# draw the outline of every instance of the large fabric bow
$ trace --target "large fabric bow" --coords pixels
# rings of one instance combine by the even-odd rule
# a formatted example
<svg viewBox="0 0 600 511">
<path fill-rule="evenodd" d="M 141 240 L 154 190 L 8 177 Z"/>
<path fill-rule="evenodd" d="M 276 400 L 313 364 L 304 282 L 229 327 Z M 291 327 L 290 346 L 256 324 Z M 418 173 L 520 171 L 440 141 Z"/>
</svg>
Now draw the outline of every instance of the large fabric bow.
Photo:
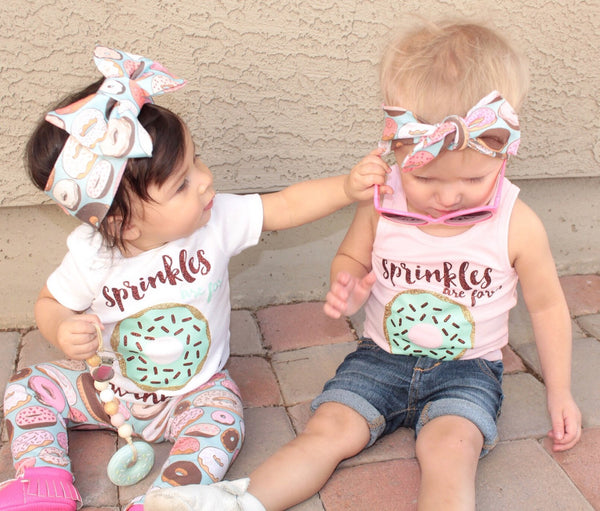
<svg viewBox="0 0 600 511">
<path fill-rule="evenodd" d="M 419 122 L 411 111 L 398 107 L 384 106 L 385 124 L 380 146 L 384 148 L 387 153 L 400 146 L 409 145 L 414 146 L 400 165 L 402 171 L 407 172 L 425 165 L 439 155 L 442 149 L 453 150 L 473 149 L 485 155 L 504 159 L 517 153 L 520 140 L 520 133 L 518 117 L 513 108 L 497 91 L 493 91 L 477 103 L 464 118 L 457 115 L 448 116 L 440 123 L 432 125 Z"/>
<path fill-rule="evenodd" d="M 99 70 L 106 78 L 97 92 L 72 104 L 48 113 L 46 117 L 47 121 L 65 130 L 70 134 L 55 164 L 46 186 L 46 193 L 69 213 L 97 228 L 109 209 L 121 179 L 128 158 L 149 157 L 153 154 L 151 137 L 139 122 L 138 116 L 143 104 L 153 102 L 153 97 L 182 87 L 186 82 L 170 74 L 162 65 L 149 59 L 117 50 L 99 46 L 94 50 L 94 61 Z"/>
</svg>

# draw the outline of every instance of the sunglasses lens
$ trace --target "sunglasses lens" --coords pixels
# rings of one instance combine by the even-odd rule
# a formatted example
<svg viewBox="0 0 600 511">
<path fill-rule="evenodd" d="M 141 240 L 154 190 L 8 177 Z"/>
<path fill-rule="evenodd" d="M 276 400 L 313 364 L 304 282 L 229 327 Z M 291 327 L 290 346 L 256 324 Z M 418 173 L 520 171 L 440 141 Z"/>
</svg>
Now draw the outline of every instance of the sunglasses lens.
<svg viewBox="0 0 600 511">
<path fill-rule="evenodd" d="M 393 221 L 400 223 L 414 225 L 423 225 L 427 223 L 425 220 L 418 218 L 398 213 L 382 212 L 381 215 L 386 218 Z"/>
<path fill-rule="evenodd" d="M 492 211 L 477 211 L 479 212 L 474 212 L 463 215 L 461 215 L 447 219 L 445 223 L 452 225 L 467 225 L 489 219 L 492 215 Z"/>
</svg>

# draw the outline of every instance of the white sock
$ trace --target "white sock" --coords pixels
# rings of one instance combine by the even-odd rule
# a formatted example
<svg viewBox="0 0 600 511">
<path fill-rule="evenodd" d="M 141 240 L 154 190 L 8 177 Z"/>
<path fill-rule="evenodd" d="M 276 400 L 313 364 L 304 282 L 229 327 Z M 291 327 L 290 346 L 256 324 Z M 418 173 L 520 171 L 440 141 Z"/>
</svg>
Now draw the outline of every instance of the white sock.
<svg viewBox="0 0 600 511">
<path fill-rule="evenodd" d="M 238 501 L 241 506 L 241 511 L 266 511 L 264 507 L 260 501 L 255 497 L 251 494 L 246 491 L 242 496 L 238 496 Z"/>
<path fill-rule="evenodd" d="M 264 506 L 252 495 L 247 492 L 249 478 L 232 481 L 223 481 L 210 485 L 191 485 L 153 490 L 146 495 L 144 506 L 144 511 L 265 511 Z"/>
</svg>

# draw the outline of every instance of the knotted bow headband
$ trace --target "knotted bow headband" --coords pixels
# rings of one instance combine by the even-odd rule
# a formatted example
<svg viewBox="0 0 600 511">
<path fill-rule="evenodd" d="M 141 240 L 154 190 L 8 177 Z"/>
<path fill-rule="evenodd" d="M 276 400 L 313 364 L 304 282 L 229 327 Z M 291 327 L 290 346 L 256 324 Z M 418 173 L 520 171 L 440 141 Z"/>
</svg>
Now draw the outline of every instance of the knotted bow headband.
<svg viewBox="0 0 600 511">
<path fill-rule="evenodd" d="M 380 145 L 388 153 L 398 147 L 405 145 L 414 145 L 411 152 L 406 156 L 400 166 L 403 172 L 407 172 L 425 165 L 438 156 L 442 149 L 453 150 L 462 150 L 468 147 L 488 156 L 504 159 L 517 153 L 520 140 L 520 134 L 518 117 L 513 108 L 497 91 L 493 91 L 477 103 L 467 114 L 465 118 L 455 115 L 447 117 L 440 123 L 432 125 L 419 122 L 411 111 L 398 107 L 384 106 L 385 125 Z"/>
<path fill-rule="evenodd" d="M 106 78 L 97 92 L 63 108 L 47 113 L 47 121 L 65 130 L 70 134 L 50 174 L 45 192 L 69 213 L 97 228 L 110 207 L 129 158 L 151 157 L 153 148 L 150 136 L 139 122 L 138 116 L 143 104 L 154 102 L 152 97 L 181 88 L 186 81 L 176 78 L 158 63 L 143 57 L 104 47 L 98 46 L 94 52 L 94 61 L 99 70 Z"/>
</svg>

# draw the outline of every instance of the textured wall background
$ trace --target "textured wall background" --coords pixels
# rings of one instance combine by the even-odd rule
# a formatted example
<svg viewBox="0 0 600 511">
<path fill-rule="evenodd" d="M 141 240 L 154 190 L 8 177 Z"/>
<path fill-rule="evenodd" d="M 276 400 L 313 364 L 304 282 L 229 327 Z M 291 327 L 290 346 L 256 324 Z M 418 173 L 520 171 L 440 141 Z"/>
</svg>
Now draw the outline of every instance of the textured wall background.
<svg viewBox="0 0 600 511">
<path fill-rule="evenodd" d="M 600 184 L 600 110 L 598 88 L 600 81 L 600 0 L 106 0 L 2 0 L 0 8 L 0 329 L 33 326 L 33 302 L 49 273 L 63 259 L 66 236 L 79 222 L 63 213 L 54 205 L 38 206 L 47 199 L 29 183 L 23 168 L 23 147 L 34 125 L 66 92 L 83 87 L 99 76 L 91 58 L 94 45 L 102 44 L 155 58 L 189 83 L 182 91 L 159 98 L 160 104 L 172 108 L 187 120 L 201 158 L 211 167 L 219 190 L 240 192 L 278 189 L 290 182 L 346 171 L 376 144 L 381 128 L 380 98 L 377 80 L 377 61 L 391 30 L 402 22 L 414 22 L 413 14 L 440 17 L 457 14 L 487 20 L 511 37 L 530 59 L 532 89 L 521 116 L 524 132 L 520 155 L 509 167 L 509 174 L 522 189 L 522 197 L 540 216 L 546 226 L 560 273 L 598 272 L 600 251 L 598 195 Z M 328 288 L 329 264 L 352 218 L 352 207 L 330 217 L 293 230 L 263 234 L 262 242 L 231 260 L 232 304 L 253 307 L 296 300 L 321 300 Z"/>
<path fill-rule="evenodd" d="M 188 122 L 201 157 L 214 170 L 217 187 L 224 192 L 274 189 L 298 180 L 345 171 L 374 146 L 380 131 L 379 95 L 376 64 L 389 31 L 412 14 L 465 15 L 488 20 L 515 40 L 531 60 L 532 89 L 522 114 L 524 137 L 520 158 L 509 167 L 511 177 L 600 176 L 600 108 L 598 90 L 600 79 L 600 6 L 599 0 L 492 0 L 356 0 L 246 0 L 113 0 L 73 2 L 66 0 L 5 0 L 0 7 L 0 206 L 35 205 L 46 199 L 30 185 L 23 171 L 22 157 L 24 144 L 34 124 L 48 108 L 70 90 L 84 86 L 98 76 L 90 54 L 98 43 L 154 58 L 190 82 L 186 88 L 158 101 L 180 113 Z"/>
</svg>

